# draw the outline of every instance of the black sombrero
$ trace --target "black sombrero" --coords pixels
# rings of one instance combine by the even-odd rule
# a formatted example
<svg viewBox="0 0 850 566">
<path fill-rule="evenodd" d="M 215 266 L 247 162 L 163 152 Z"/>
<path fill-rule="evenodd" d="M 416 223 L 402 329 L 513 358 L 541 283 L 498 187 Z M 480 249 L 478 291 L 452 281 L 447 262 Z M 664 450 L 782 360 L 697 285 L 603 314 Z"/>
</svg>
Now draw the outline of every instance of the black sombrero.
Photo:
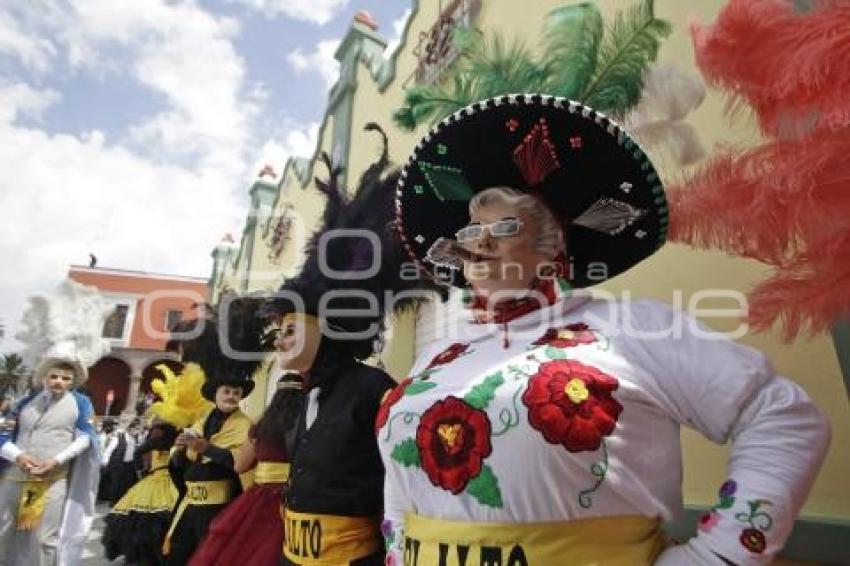
<svg viewBox="0 0 850 566">
<path fill-rule="evenodd" d="M 202 318 L 181 321 L 172 328 L 168 347 L 176 351 L 182 346 L 181 364 L 196 363 L 204 370 L 205 378 L 201 391 L 202 396 L 215 403 L 215 392 L 220 385 L 228 385 L 242 387 L 243 397 L 247 397 L 255 386 L 251 378 L 257 366 L 255 362 L 241 360 L 222 353 L 222 343 L 227 342 L 230 348 L 240 353 L 256 353 L 258 349 L 254 342 L 253 336 L 259 333 L 256 328 L 260 326 L 254 317 L 259 301 L 247 296 L 229 301 L 227 308 L 229 317 L 244 323 L 240 324 L 230 323 L 221 328 L 221 324 L 228 322 L 219 319 L 215 308 L 207 306 L 208 315 Z"/>
<path fill-rule="evenodd" d="M 201 389 L 202 396 L 215 404 L 215 397 L 217 389 L 223 385 L 242 388 L 242 399 L 246 398 L 253 391 L 255 383 L 249 379 L 211 379 L 208 377 L 204 382 Z"/>
<path fill-rule="evenodd" d="M 566 236 L 572 286 L 588 287 L 623 272 L 654 253 L 665 242 L 669 217 L 663 186 L 651 161 L 626 132 L 608 117 L 574 101 L 553 96 L 522 94 L 488 99 L 462 109 L 441 121 L 423 138 L 401 172 L 397 188 L 397 225 L 408 256 L 436 279 L 462 287 L 466 283 L 460 271 L 428 261 L 428 251 L 439 237 L 450 238 L 469 221 L 468 201 L 474 194 L 492 186 L 505 186 L 539 195 L 561 220 Z"/>
</svg>

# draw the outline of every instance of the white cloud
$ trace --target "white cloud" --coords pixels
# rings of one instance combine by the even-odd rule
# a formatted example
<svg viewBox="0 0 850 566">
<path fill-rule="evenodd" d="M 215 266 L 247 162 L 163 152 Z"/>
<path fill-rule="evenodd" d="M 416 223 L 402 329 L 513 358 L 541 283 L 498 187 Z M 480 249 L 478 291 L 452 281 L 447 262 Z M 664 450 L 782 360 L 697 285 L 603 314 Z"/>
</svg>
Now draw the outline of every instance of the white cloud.
<svg viewBox="0 0 850 566">
<path fill-rule="evenodd" d="M 11 327 L 19 321 L 25 297 L 52 287 L 62 278 L 70 263 L 85 263 L 88 252 L 93 252 L 104 266 L 201 275 L 210 273 L 209 252 L 227 228 L 238 224 L 245 207 L 241 197 L 233 194 L 233 180 L 208 169 L 197 172 L 177 167 L 160 165 L 132 153 L 125 148 L 106 144 L 102 133 L 92 132 L 83 138 L 64 135 L 49 135 L 40 130 L 23 128 L 4 123 L 0 128 L 0 170 L 15 171 L 14 182 L 4 181 L 0 196 L 0 207 L 9 221 L 0 224 L 0 253 L 7 267 L 0 271 L 0 312 Z"/>
<path fill-rule="evenodd" d="M 56 49 L 51 42 L 43 38 L 26 35 L 20 32 L 15 20 L 10 14 L 0 12 L 0 53 L 7 53 L 16 57 L 24 67 L 38 74 L 43 74 L 48 68 L 50 59 L 56 54 Z"/>
<path fill-rule="evenodd" d="M 400 45 L 402 35 L 407 22 L 411 15 L 412 11 L 409 7 L 399 18 L 393 21 L 392 25 L 393 31 L 393 35 L 388 42 L 385 52 L 388 56 L 392 55 Z"/>
<path fill-rule="evenodd" d="M 267 140 L 260 150 L 260 156 L 251 170 L 252 179 L 266 164 L 271 165 L 277 175 L 277 181 L 279 181 L 287 160 L 291 157 L 310 158 L 314 153 L 317 146 L 319 127 L 319 123 L 299 124 L 287 120 L 282 136 Z"/>
<path fill-rule="evenodd" d="M 52 289 L 64 276 L 70 263 L 86 263 L 89 251 L 97 255 L 102 266 L 207 276 L 211 268 L 210 251 L 224 232 L 241 227 L 247 205 L 246 167 L 255 155 L 259 113 L 267 95 L 261 85 L 247 85 L 245 65 L 232 43 L 239 31 L 236 21 L 211 15 L 195 2 L 146 1 L 117 3 L 112 0 L 47 1 L 15 4 L 15 11 L 0 8 L 0 56 L 11 56 L 27 65 L 34 76 L 52 74 L 63 60 L 80 74 L 127 73 L 166 103 L 163 110 L 139 120 L 126 137 L 112 139 L 96 129 L 79 135 L 50 133 L 20 119 L 37 119 L 43 110 L 61 101 L 61 92 L 37 88 L 20 78 L 0 80 L 0 170 L 15 173 L 0 177 L 0 209 L 7 220 L 0 224 L 0 254 L 6 267 L 0 270 L 0 317 L 8 328 L 0 344 L 0 352 L 16 347 L 13 337 L 28 295 Z M 291 152 L 302 146 L 297 137 L 283 140 Z M 20 38 L 43 38 L 46 43 L 26 42 Z"/>
<path fill-rule="evenodd" d="M 307 72 L 318 73 L 322 78 L 328 88 L 332 87 L 339 78 L 339 62 L 334 58 L 334 54 L 339 44 L 339 39 L 321 40 L 312 51 L 306 54 L 300 47 L 287 55 L 287 60 L 296 72 Z"/>
<path fill-rule="evenodd" d="M 343 8 L 348 4 L 348 0 L 230 0 L 230 2 L 242 4 L 264 13 L 268 16 L 282 15 L 293 19 L 310 22 L 321 25 L 325 25 L 336 17 Z"/>
<path fill-rule="evenodd" d="M 36 90 L 23 83 L 3 83 L 0 79 L 0 124 L 7 123 L 12 123 L 22 116 L 27 116 L 34 119 L 39 120 L 43 111 L 60 99 L 60 94 L 56 91 L 51 89 L 41 90 Z"/>
</svg>

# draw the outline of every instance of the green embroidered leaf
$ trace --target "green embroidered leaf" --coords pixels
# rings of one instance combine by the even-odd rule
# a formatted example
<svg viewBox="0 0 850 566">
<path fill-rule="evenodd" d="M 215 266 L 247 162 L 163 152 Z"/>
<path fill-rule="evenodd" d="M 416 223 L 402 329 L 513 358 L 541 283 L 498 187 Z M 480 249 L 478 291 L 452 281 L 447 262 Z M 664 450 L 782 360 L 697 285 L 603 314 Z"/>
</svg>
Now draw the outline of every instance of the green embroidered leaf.
<svg viewBox="0 0 850 566">
<path fill-rule="evenodd" d="M 479 475 L 470 481 L 465 491 L 481 504 L 500 509 L 503 505 L 501 494 L 497 479 L 488 465 L 484 464 Z"/>
<path fill-rule="evenodd" d="M 770 505 L 770 501 L 762 499 L 757 499 L 748 502 L 750 506 L 751 513 L 755 513 L 764 505 Z"/>
<path fill-rule="evenodd" d="M 584 90 L 593 75 L 596 67 L 599 47 L 604 32 L 603 19 L 595 4 L 587 2 L 558 8 L 548 14 L 544 25 L 543 34 L 542 52 L 546 53 L 547 87 L 542 92 L 574 99 Z"/>
<path fill-rule="evenodd" d="M 436 382 L 424 381 L 412 381 L 405 389 L 404 394 L 410 396 L 419 394 L 429 390 L 437 386 Z"/>
<path fill-rule="evenodd" d="M 735 501 L 735 497 L 729 496 L 722 496 L 719 503 L 715 508 L 718 509 L 728 509 L 733 507 Z"/>
<path fill-rule="evenodd" d="M 560 360 L 567 359 L 568 357 L 564 350 L 550 346 L 547 346 L 544 351 L 544 354 L 549 358 L 553 360 Z"/>
<path fill-rule="evenodd" d="M 639 4 L 617 14 L 613 24 L 606 34 L 599 49 L 599 56 L 595 73 L 579 99 L 594 109 L 615 117 L 622 116 L 639 101 L 643 86 L 642 77 L 650 62 L 655 61 L 661 40 L 670 34 L 671 28 L 669 23 L 655 17 L 653 0 L 640 0 Z"/>
<path fill-rule="evenodd" d="M 434 368 L 430 368 L 423 370 L 417 375 L 415 377 L 416 380 L 426 380 L 430 378 L 432 374 L 436 372 L 441 368 L 436 367 Z"/>
<path fill-rule="evenodd" d="M 763 512 L 754 513 L 750 519 L 751 524 L 756 528 L 766 532 L 770 531 L 773 525 L 773 520 L 771 516 L 767 513 Z"/>
<path fill-rule="evenodd" d="M 496 373 L 486 377 L 483 383 L 473 386 L 469 393 L 464 396 L 464 401 L 474 408 L 482 410 L 486 408 L 490 401 L 494 398 L 495 390 L 505 382 L 501 371 L 496 372 Z"/>
<path fill-rule="evenodd" d="M 414 439 L 410 438 L 401 442 L 394 447 L 391 453 L 392 459 L 407 467 L 420 467 L 420 461 L 419 452 Z"/>
<path fill-rule="evenodd" d="M 468 201 L 472 197 L 473 192 L 461 170 L 453 167 L 435 165 L 421 160 L 418 165 L 428 182 L 435 195 L 442 201 Z"/>
</svg>

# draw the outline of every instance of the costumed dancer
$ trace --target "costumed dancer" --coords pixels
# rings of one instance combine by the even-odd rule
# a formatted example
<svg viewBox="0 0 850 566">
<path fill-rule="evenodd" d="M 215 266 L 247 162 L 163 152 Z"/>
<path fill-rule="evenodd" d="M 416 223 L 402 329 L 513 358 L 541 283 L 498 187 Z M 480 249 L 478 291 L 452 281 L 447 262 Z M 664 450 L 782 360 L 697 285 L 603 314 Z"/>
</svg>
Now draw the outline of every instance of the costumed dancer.
<svg viewBox="0 0 850 566">
<path fill-rule="evenodd" d="M 378 423 L 378 438 L 386 469 L 385 524 L 389 564 L 427 565 L 457 556 L 460 563 L 561 564 L 567 556 L 571 564 L 766 564 L 781 550 L 827 451 L 829 423 L 800 387 L 777 374 L 762 353 L 728 340 L 660 301 L 596 300 L 582 290 L 628 270 L 658 249 L 665 241 L 668 213 L 662 182 L 647 156 L 616 122 L 580 103 L 554 97 L 527 94 L 497 97 L 474 104 L 430 130 L 404 169 L 398 190 L 399 227 L 409 256 L 437 277 L 465 290 L 470 310 L 451 339 L 442 339 L 420 356 L 409 378 L 386 399 Z M 720 487 L 717 504 L 701 519 L 697 536 L 669 549 L 659 526 L 682 512 L 681 426 L 692 427 L 716 443 L 732 442 L 727 479 Z"/>
<path fill-rule="evenodd" d="M 102 326 L 111 309 L 94 289 L 66 280 L 56 296 L 30 298 L 31 305 L 23 319 L 24 330 L 17 337 L 27 345 L 25 360 L 42 358 L 36 367 L 35 378 L 44 388 L 21 400 L 14 409 L 15 428 L 11 436 L 0 448 L 0 456 L 15 465 L 5 466 L 0 477 L 0 564 L 54 566 L 79 564 L 83 545 L 93 518 L 100 460 L 92 406 L 89 398 L 71 388 L 81 386 L 87 379 L 86 368 L 110 350 L 108 343 L 100 338 Z"/>
<path fill-rule="evenodd" d="M 337 173 L 324 156 L 331 173 L 329 182 L 316 184 L 329 198 L 322 225 L 308 249 L 306 262 L 299 276 L 286 282 L 268 309 L 281 319 L 282 335 L 277 343 L 283 367 L 305 373 L 308 398 L 299 423 L 295 453 L 285 503 L 285 540 L 283 565 L 339 564 L 366 565 L 383 564 L 385 554 L 380 529 L 384 472 L 374 435 L 374 425 L 380 402 L 396 383 L 384 370 L 361 363 L 381 340 L 380 333 L 385 313 L 392 308 L 397 312 L 413 305 L 424 296 L 417 288 L 422 282 L 399 277 L 405 259 L 393 223 L 395 219 L 393 193 L 399 172 L 386 172 L 389 166 L 386 136 L 376 124 L 368 124 L 365 129 L 379 132 L 383 140 L 383 154 L 363 175 L 350 203 L 336 181 Z M 336 235 L 322 248 L 321 243 L 332 232 Z M 295 305 L 286 295 L 300 298 Z"/>
<path fill-rule="evenodd" d="M 284 367 L 305 373 L 309 395 L 298 421 L 295 450 L 288 487 L 283 502 L 285 539 L 283 564 L 352 564 L 363 565 L 382 564 L 384 555 L 379 531 L 384 472 L 373 433 L 373 424 L 382 398 L 396 383 L 383 370 L 358 362 L 371 354 L 371 338 L 364 341 L 334 340 L 322 334 L 323 324 L 345 334 L 368 331 L 369 321 L 348 318 L 339 320 L 320 316 L 312 299 L 303 312 L 292 311 L 284 315 L 281 324 L 285 337 L 279 341 L 301 342 L 304 348 L 281 346 Z M 306 296 L 307 288 L 299 296 Z"/>
<path fill-rule="evenodd" d="M 126 492 L 116 503 L 105 518 L 105 528 L 102 539 L 106 558 L 113 561 L 123 555 L 129 563 L 162 564 L 161 547 L 170 522 L 170 516 L 177 498 L 177 493 L 168 471 L 168 462 L 171 449 L 178 433 L 175 427 L 156 418 L 152 424 L 146 440 L 137 450 L 140 455 L 151 453 L 151 467 L 149 472 Z"/>
<path fill-rule="evenodd" d="M 328 183 L 317 181 L 317 187 L 329 198 L 319 230 L 308 244 L 304 266 L 298 275 L 287 280 L 272 301 L 248 297 L 235 298 L 230 304 L 253 303 L 255 313 L 243 308 L 244 318 L 229 323 L 255 336 L 254 352 L 271 347 L 268 328 L 271 323 L 282 329 L 276 344 L 283 368 L 304 374 L 307 400 L 299 418 L 290 476 L 283 503 L 285 538 L 282 563 L 287 565 L 354 564 L 363 566 L 383 564 L 384 550 L 379 524 L 383 505 L 383 468 L 374 435 L 374 423 L 381 400 L 396 383 L 384 370 L 361 363 L 371 356 L 389 308 L 387 297 L 395 299 L 392 307 L 397 311 L 413 304 L 418 295 L 402 293 L 415 287 L 398 275 L 404 259 L 393 224 L 394 214 L 393 192 L 399 173 L 388 173 L 387 138 L 376 124 L 368 124 L 366 129 L 379 131 L 383 139 L 383 155 L 362 176 L 352 199 L 337 183 L 338 172 L 325 154 L 323 158 L 331 173 Z"/>
<path fill-rule="evenodd" d="M 212 320 L 200 319 L 194 322 L 200 325 L 201 338 L 195 344 L 181 343 L 181 356 L 183 363 L 198 362 L 206 375 L 206 379 L 201 387 L 201 395 L 215 406 L 177 436 L 169 465 L 169 472 L 180 494 L 163 546 L 166 564 L 185 565 L 206 533 L 210 523 L 227 504 L 242 493 L 244 482 L 250 481 L 250 477 L 234 472 L 234 459 L 239 449 L 246 441 L 251 421 L 239 408 L 239 402 L 253 390 L 254 384 L 249 373 L 242 372 L 236 363 L 223 363 L 212 366 L 203 364 L 207 339 L 218 339 L 218 330 Z M 240 342 L 231 342 L 236 348 Z"/>
<path fill-rule="evenodd" d="M 149 473 L 130 489 L 105 518 L 105 528 L 102 540 L 107 558 L 113 560 L 122 555 L 129 562 L 140 562 L 150 564 L 160 564 L 164 562 L 161 550 L 178 495 L 168 470 L 170 452 L 179 431 L 191 425 L 203 414 L 212 408 L 212 404 L 201 396 L 200 391 L 206 378 L 198 364 L 188 363 L 177 376 L 166 364 L 156 366 L 165 379 L 157 378 L 152 381 L 151 388 L 159 399 L 147 410 L 154 420 L 147 438 L 138 451 L 150 454 L 151 468 Z"/>
<path fill-rule="evenodd" d="M 128 425 L 126 430 L 119 430 L 110 440 L 102 455 L 101 462 L 105 468 L 105 472 L 108 478 L 108 484 L 106 488 L 107 499 L 111 507 L 115 505 L 138 480 L 136 466 L 138 439 L 141 428 L 141 423 L 139 419 L 133 419 Z"/>
<path fill-rule="evenodd" d="M 302 379 L 299 374 L 290 372 L 282 375 L 277 382 L 275 394 L 259 420 L 249 431 L 249 441 L 242 445 L 235 458 L 234 469 L 239 474 L 255 467 L 254 484 L 219 514 L 211 524 L 206 537 L 192 557 L 190 566 L 227 566 L 238 563 L 247 566 L 274 566 L 279 563 L 284 536 L 283 522 L 279 510 L 289 474 L 290 458 L 294 445 L 295 426 L 303 405 Z"/>
</svg>

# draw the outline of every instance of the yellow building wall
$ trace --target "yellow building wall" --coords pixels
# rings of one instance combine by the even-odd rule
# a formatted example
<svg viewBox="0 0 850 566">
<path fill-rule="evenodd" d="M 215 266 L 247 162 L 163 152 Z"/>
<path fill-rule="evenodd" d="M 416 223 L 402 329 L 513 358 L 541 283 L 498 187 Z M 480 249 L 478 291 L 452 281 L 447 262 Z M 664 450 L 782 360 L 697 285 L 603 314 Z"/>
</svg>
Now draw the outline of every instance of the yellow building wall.
<svg viewBox="0 0 850 566">
<path fill-rule="evenodd" d="M 846 489 L 850 470 L 850 407 L 830 335 L 788 344 L 782 343 L 775 332 L 757 335 L 747 334 L 740 341 L 765 351 L 780 373 L 796 381 L 811 395 L 832 421 L 833 437 L 830 452 L 804 510 L 805 515 L 850 519 L 850 490 Z M 601 291 L 618 295 L 628 292 L 634 297 L 654 297 L 687 308 L 695 293 L 708 289 L 733 289 L 744 293 L 765 275 L 765 268 L 754 262 L 727 257 L 719 253 L 695 251 L 680 245 L 669 245 L 640 266 L 602 286 Z M 380 151 L 377 136 L 362 131 L 368 121 L 376 121 L 388 131 L 391 157 L 397 163 L 403 163 L 427 128 L 412 133 L 400 131 L 392 124 L 391 113 L 402 104 L 404 85 L 418 63 L 412 51 L 421 32 L 426 32 L 437 18 L 438 3 L 422 0 L 409 26 L 396 61 L 395 79 L 382 93 L 365 65 L 357 65 L 357 87 L 352 112 L 352 138 L 349 159 L 349 183 L 354 182 Z M 685 460 L 684 492 L 687 504 L 707 505 L 715 502 L 717 488 L 725 476 L 727 448 L 714 445 L 687 429 L 682 438 Z M 536 47 L 544 17 L 550 10 L 569 2 L 550 0 L 523 2 L 485 0 L 474 26 L 487 32 L 497 30 L 509 39 L 516 38 Z M 687 24 L 692 17 L 703 23 L 711 23 L 724 2 L 720 0 L 685 2 L 678 0 L 656 0 L 656 13 L 673 24 L 673 33 L 664 43 L 659 56 L 660 62 L 672 64 L 697 78 Z M 744 114 L 729 119 L 724 113 L 724 96 L 711 90 L 703 103 L 689 118 L 708 151 L 718 142 L 752 144 L 759 140 L 758 130 Z M 412 363 L 415 319 L 408 314 L 392 324 L 392 337 L 382 359 L 395 378 L 404 376 Z M 325 204 L 313 189 L 303 190 L 291 174 L 284 182 L 279 204 L 290 202 L 302 215 L 306 226 L 313 226 Z M 648 148 L 667 186 L 673 184 L 683 171 Z M 617 11 L 635 3 L 631 0 L 607 0 L 597 3 L 608 22 Z M 281 266 L 300 265 L 300 248 L 289 244 L 280 261 Z M 731 315 L 704 321 L 720 331 L 736 327 L 739 318 Z M 704 300 L 697 307 L 730 309 L 737 306 L 729 301 Z M 324 129 L 321 146 L 329 151 L 332 127 Z"/>
</svg>

